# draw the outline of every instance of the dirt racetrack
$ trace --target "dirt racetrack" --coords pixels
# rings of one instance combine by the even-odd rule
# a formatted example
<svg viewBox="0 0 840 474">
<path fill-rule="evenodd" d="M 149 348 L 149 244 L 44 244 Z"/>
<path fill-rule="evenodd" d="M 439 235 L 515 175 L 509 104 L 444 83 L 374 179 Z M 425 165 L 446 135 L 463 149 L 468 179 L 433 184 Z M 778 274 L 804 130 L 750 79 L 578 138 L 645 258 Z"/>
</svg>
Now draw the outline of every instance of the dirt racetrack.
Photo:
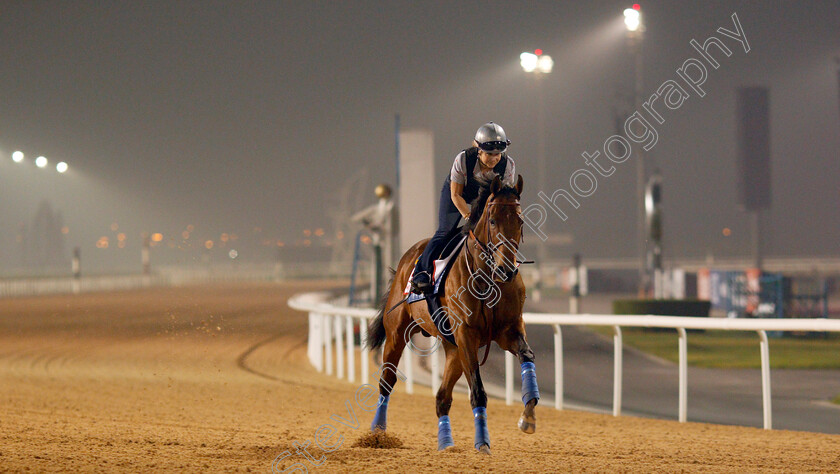
<svg viewBox="0 0 840 474">
<path fill-rule="evenodd" d="M 399 384 L 389 407 L 389 432 L 403 440 L 404 448 L 382 449 L 350 447 L 366 434 L 373 413 L 362 411 L 354 400 L 356 385 L 321 374 L 310 367 L 305 354 L 307 315 L 287 308 L 286 299 L 297 292 L 329 287 L 330 283 L 303 282 L 139 290 L 115 293 L 0 299 L 0 471 L 195 472 L 271 472 L 273 459 L 285 451 L 295 452 L 294 443 L 311 445 L 306 450 L 324 461 L 318 468 L 298 454 L 276 464 L 280 471 L 300 462 L 314 472 L 566 472 L 840 472 L 840 436 L 608 416 L 538 407 L 538 433 L 526 436 L 515 427 L 521 406 L 508 407 L 494 399 L 487 408 L 493 456 L 480 455 L 474 451 L 472 418 L 467 395 L 456 394 L 451 414 L 456 448 L 443 453 L 436 452 L 436 421 L 433 399 L 424 386 L 408 396 Z M 329 442 L 341 445 L 327 454 L 315 445 L 315 432 L 327 423 L 338 431 Z M 352 423 L 355 414 L 358 429 L 334 421 L 333 414 Z"/>
</svg>

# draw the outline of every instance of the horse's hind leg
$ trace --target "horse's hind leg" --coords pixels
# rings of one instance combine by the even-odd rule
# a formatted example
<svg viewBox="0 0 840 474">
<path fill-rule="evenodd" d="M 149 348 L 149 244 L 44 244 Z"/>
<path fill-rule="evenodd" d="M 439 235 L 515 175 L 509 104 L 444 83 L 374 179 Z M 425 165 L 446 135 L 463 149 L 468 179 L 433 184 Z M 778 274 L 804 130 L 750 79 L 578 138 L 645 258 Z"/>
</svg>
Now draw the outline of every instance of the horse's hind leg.
<svg viewBox="0 0 840 474">
<path fill-rule="evenodd" d="M 371 431 L 381 430 L 385 432 L 387 424 L 387 409 L 390 395 L 395 385 L 399 373 L 401 379 L 406 380 L 404 376 L 396 369 L 406 344 L 404 334 L 409 325 L 410 317 L 404 308 L 399 308 L 391 321 L 399 321 L 397 328 L 392 331 L 389 327 L 383 349 L 383 363 L 381 368 L 379 385 L 380 391 L 379 403 L 371 425 Z"/>
<path fill-rule="evenodd" d="M 461 365 L 458 359 L 458 352 L 457 348 L 446 342 L 441 343 L 446 352 L 446 361 L 441 384 L 436 396 L 436 411 L 438 418 L 438 450 L 442 450 L 455 445 L 452 436 L 449 414 L 452 402 L 452 393 L 455 384 L 462 374 L 462 370 Z"/>
</svg>

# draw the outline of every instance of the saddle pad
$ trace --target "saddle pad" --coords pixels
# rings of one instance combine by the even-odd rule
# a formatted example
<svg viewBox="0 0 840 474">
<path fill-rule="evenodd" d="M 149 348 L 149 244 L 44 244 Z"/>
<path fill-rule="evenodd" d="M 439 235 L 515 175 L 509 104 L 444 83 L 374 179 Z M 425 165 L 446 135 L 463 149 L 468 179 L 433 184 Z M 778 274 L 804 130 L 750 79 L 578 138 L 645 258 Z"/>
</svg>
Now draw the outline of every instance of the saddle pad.
<svg viewBox="0 0 840 474">
<path fill-rule="evenodd" d="M 467 239 L 467 235 L 463 235 L 454 247 L 448 244 L 444 254 L 441 255 L 442 258 L 434 261 L 433 274 L 434 294 L 438 294 L 448 272 L 455 260 L 455 257 Z M 411 303 L 425 299 L 424 295 L 410 293 L 407 303 Z M 411 284 L 416 266 L 415 267 L 404 290 L 404 295 L 408 295 L 411 291 Z"/>
</svg>

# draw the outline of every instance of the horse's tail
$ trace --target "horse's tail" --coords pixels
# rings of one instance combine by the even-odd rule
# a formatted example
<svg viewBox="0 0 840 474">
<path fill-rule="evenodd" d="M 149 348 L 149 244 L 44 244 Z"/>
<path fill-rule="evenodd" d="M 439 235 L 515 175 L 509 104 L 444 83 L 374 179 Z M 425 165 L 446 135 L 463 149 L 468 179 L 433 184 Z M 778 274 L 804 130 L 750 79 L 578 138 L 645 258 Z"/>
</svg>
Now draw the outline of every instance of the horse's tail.
<svg viewBox="0 0 840 474">
<path fill-rule="evenodd" d="M 395 270 L 389 268 L 391 276 L 385 292 L 381 299 L 377 315 L 370 323 L 368 327 L 368 333 L 366 341 L 366 345 L 369 350 L 373 350 L 382 346 L 386 338 L 386 332 L 383 319 L 387 310 L 387 305 L 391 287 L 393 284 Z"/>
</svg>

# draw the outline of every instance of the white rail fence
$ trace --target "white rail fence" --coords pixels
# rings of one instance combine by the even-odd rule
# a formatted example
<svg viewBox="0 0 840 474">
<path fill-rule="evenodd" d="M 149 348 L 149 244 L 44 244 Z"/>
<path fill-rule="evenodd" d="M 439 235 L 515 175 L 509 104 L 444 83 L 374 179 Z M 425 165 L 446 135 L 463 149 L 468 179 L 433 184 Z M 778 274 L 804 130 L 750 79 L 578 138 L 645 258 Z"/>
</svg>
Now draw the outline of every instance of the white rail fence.
<svg viewBox="0 0 840 474">
<path fill-rule="evenodd" d="M 523 317 L 526 324 L 551 326 L 554 330 L 554 374 L 555 409 L 563 409 L 563 355 L 561 326 L 601 326 L 612 327 L 614 335 L 613 416 L 621 416 L 623 367 L 622 354 L 623 347 L 621 327 L 672 328 L 677 330 L 679 359 L 679 389 L 678 420 L 685 423 L 687 416 L 687 329 L 697 329 L 735 331 L 756 331 L 760 347 L 764 429 L 772 429 L 772 411 L 769 342 L 766 331 L 840 332 L 840 320 L 818 319 L 734 319 L 641 315 L 616 315 L 524 313 Z M 374 309 L 349 308 L 325 303 L 329 295 L 325 293 L 309 293 L 296 296 L 289 301 L 289 307 L 309 312 L 308 356 L 311 362 L 319 371 L 333 375 L 333 359 L 338 377 L 345 378 L 355 382 L 355 361 L 354 330 L 358 323 L 362 343 L 366 339 L 368 322 L 377 315 Z M 505 352 L 505 383 L 506 403 L 512 406 L 514 398 L 514 381 L 517 373 L 514 369 L 514 355 Z M 406 392 L 414 392 L 413 352 L 406 349 L 403 353 L 406 381 Z M 436 352 L 431 355 L 432 394 L 436 393 L 440 380 L 440 355 Z M 361 346 L 361 381 L 367 381 L 369 377 L 369 351 Z M 333 346 L 337 355 L 333 358 Z"/>
<path fill-rule="evenodd" d="M 6 297 L 35 296 L 51 294 L 74 294 L 98 291 L 107 291 L 126 290 L 151 287 L 238 282 L 269 281 L 277 281 L 287 278 L 298 278 L 316 275 L 317 267 L 313 265 L 303 265 L 286 268 L 273 264 L 245 264 L 230 265 L 182 266 L 159 265 L 151 275 L 134 274 L 120 275 L 94 275 L 75 278 L 71 275 L 55 277 L 0 278 L 0 298 Z"/>
</svg>

